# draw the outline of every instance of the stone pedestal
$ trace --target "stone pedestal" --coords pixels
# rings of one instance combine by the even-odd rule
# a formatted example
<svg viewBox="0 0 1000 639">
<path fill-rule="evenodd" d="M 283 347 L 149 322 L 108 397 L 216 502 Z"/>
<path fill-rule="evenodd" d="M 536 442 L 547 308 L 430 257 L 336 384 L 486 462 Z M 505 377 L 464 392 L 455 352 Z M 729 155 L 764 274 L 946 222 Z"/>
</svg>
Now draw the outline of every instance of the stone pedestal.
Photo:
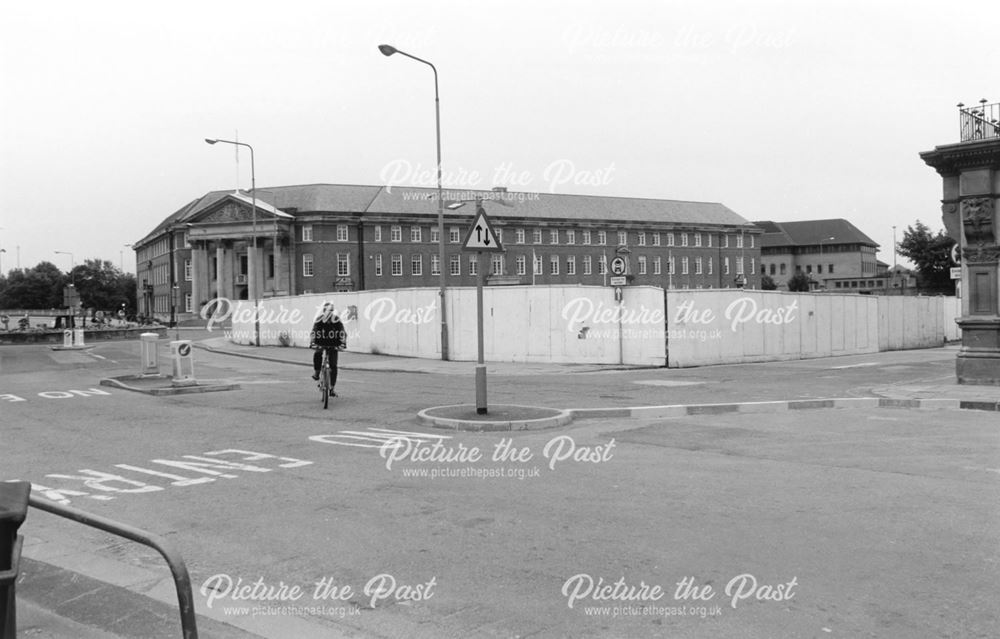
<svg viewBox="0 0 1000 639">
<path fill-rule="evenodd" d="M 944 186 L 942 204 L 943 221 L 948 235 L 959 244 L 961 260 L 962 302 L 962 317 L 956 321 L 962 330 L 962 346 L 956 360 L 956 374 L 959 384 L 1000 385 L 1000 278 L 997 271 L 1000 266 L 1000 247 L 995 229 L 1000 228 L 997 218 L 1000 198 L 1000 136 L 943 146 L 921 154 L 921 158 L 942 176 Z"/>
</svg>

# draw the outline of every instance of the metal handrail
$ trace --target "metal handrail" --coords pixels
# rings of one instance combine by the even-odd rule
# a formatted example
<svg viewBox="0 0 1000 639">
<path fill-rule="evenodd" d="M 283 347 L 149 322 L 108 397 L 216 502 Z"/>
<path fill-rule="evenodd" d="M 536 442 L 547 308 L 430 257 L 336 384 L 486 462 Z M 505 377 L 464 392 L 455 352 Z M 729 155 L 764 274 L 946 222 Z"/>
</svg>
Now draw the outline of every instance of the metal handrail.
<svg viewBox="0 0 1000 639">
<path fill-rule="evenodd" d="M 170 568 L 177 592 L 184 639 L 197 639 L 198 635 L 197 631 L 193 595 L 189 573 L 180 555 L 166 539 L 138 528 L 68 506 L 59 504 L 29 495 L 29 505 L 39 509 L 150 547 L 161 554 Z"/>
<path fill-rule="evenodd" d="M 978 107 L 967 107 L 959 102 L 960 126 L 960 138 L 962 142 L 987 139 L 1000 138 L 1000 103 L 988 104 L 986 100 L 982 98 Z"/>
</svg>

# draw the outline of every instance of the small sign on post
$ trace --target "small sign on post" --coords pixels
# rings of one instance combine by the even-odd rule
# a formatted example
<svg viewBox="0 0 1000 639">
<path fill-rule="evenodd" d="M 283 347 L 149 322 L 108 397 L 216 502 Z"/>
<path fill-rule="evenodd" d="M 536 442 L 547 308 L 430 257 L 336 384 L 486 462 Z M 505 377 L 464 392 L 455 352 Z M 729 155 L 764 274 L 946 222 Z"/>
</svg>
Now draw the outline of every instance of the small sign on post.
<svg viewBox="0 0 1000 639">
<path fill-rule="evenodd" d="M 192 342 L 189 340 L 171 341 L 171 350 L 173 365 L 172 386 L 188 386 L 197 384 L 193 372 Z"/>
</svg>

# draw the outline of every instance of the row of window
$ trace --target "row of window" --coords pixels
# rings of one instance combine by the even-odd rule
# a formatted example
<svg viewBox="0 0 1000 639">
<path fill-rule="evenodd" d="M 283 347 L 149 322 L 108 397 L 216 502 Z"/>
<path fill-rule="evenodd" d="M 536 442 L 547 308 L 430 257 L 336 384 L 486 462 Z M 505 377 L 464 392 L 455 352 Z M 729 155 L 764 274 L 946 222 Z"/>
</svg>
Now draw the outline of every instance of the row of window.
<svg viewBox="0 0 1000 639">
<path fill-rule="evenodd" d="M 761 265 L 761 274 L 765 274 L 769 271 L 770 276 L 777 274 L 782 275 L 787 275 L 787 265 L 784 263 L 777 264 L 772 263 L 769 265 Z M 813 265 L 810 264 L 805 266 L 805 271 L 808 275 L 813 273 Z M 827 274 L 834 274 L 834 264 L 827 264 Z M 821 263 L 816 266 L 816 274 L 823 274 L 824 268 Z M 803 269 L 802 265 L 795 265 L 796 273 L 801 273 Z"/>
<path fill-rule="evenodd" d="M 714 234 L 697 232 L 668 233 L 634 231 L 635 246 L 675 246 L 712 247 Z M 553 245 L 561 244 L 572 245 L 577 244 L 577 232 L 573 229 L 546 229 L 536 228 L 531 230 L 531 244 L 542 244 L 547 234 L 547 243 Z M 608 232 L 603 230 L 593 231 L 584 229 L 580 231 L 580 245 L 607 245 Z M 393 224 L 389 229 L 388 242 L 403 242 L 403 226 Z M 423 242 L 424 227 L 415 225 L 409 228 L 409 242 L 414 243 Z M 349 225 L 336 225 L 336 242 L 349 242 Z M 450 226 L 448 230 L 448 242 L 457 244 L 463 240 L 460 227 Z M 526 244 L 527 229 L 517 227 L 514 231 L 514 244 Z M 313 225 L 303 225 L 302 230 L 302 242 L 313 242 Z M 617 245 L 628 245 L 628 231 L 617 231 Z M 375 242 L 383 242 L 383 227 L 378 225 L 373 227 Z M 438 227 L 430 226 L 429 241 L 436 244 L 439 240 Z M 733 235 L 735 248 L 744 248 L 744 234 Z M 730 248 L 730 234 L 722 234 L 721 239 L 721 248 Z M 755 244 L 754 235 L 749 235 L 749 248 L 754 248 Z M 503 227 L 495 229 L 501 241 L 503 241 Z"/>
<path fill-rule="evenodd" d="M 533 257 L 532 272 L 536 275 L 544 274 L 547 261 L 549 275 L 560 275 L 564 271 L 566 275 L 577 275 L 577 256 L 564 257 L 553 255 L 547 258 L 537 254 Z M 714 275 L 714 261 L 712 257 L 699 257 L 680 257 L 680 274 Z M 592 275 L 596 260 L 597 275 L 604 275 L 607 271 L 607 256 L 600 256 L 595 260 L 590 256 L 581 256 L 580 261 L 583 275 Z M 409 257 L 409 276 L 424 276 L 425 255 L 412 253 Z M 391 254 L 389 258 L 389 276 L 404 276 L 404 258 L 402 254 Z M 350 277 L 350 254 L 337 254 L 337 277 Z M 528 255 L 517 255 L 514 260 L 516 276 L 528 275 Z M 449 273 L 454 276 L 462 276 L 462 255 L 451 255 L 449 261 Z M 313 254 L 305 254 L 303 258 L 303 277 L 311 277 L 316 275 Z M 491 272 L 501 274 L 506 271 L 506 258 L 502 255 L 493 255 L 491 259 Z M 650 262 L 646 256 L 637 256 L 637 275 L 650 275 Z M 373 256 L 375 277 L 385 276 L 384 255 L 378 254 Z M 440 275 L 439 255 L 431 254 L 428 260 L 430 275 Z M 651 261 L 651 273 L 656 276 L 663 273 L 663 257 L 654 257 Z M 671 275 L 678 274 L 677 266 L 678 258 L 671 257 L 666 260 L 666 273 Z M 468 275 L 478 275 L 477 260 L 475 256 L 468 256 Z M 729 257 L 722 257 L 722 274 L 727 275 L 731 273 L 731 262 Z M 734 258 L 736 274 L 744 274 L 744 257 Z M 750 272 L 755 270 L 755 260 L 750 258 Z"/>
</svg>

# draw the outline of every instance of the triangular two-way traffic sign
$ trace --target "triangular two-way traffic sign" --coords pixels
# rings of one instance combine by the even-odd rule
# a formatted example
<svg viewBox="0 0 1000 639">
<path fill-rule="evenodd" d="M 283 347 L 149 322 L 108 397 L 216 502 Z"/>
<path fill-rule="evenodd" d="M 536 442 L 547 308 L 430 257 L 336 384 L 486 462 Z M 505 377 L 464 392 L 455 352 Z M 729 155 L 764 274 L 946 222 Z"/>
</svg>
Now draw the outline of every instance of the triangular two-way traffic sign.
<svg viewBox="0 0 1000 639">
<path fill-rule="evenodd" d="M 462 248 L 463 251 L 493 252 L 503 252 L 504 250 L 498 236 L 484 210 L 479 208 L 473 223 L 466 235 Z"/>
</svg>

